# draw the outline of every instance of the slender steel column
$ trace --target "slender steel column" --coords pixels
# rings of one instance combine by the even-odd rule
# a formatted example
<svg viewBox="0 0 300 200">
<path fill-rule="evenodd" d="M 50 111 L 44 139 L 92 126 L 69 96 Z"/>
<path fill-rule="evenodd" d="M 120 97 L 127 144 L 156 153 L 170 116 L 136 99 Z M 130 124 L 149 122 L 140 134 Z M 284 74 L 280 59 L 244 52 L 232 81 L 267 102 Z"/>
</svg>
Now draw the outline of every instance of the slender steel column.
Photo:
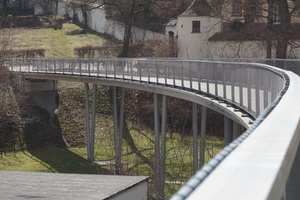
<svg viewBox="0 0 300 200">
<path fill-rule="evenodd" d="M 118 160 L 118 132 L 117 115 L 117 101 L 116 92 L 116 88 L 117 87 L 113 86 L 113 111 L 114 127 L 114 135 L 115 151 L 115 164 L 117 165 L 119 163 Z"/>
<path fill-rule="evenodd" d="M 160 189 L 159 189 L 161 193 L 160 197 L 163 197 L 164 192 L 165 173 L 165 164 L 166 146 L 166 137 L 167 119 L 167 96 L 165 95 L 163 95 L 162 102 L 162 119 L 161 136 L 161 152 L 160 169 L 161 170 L 160 172 L 161 182 Z M 161 196 L 162 194 L 163 196 Z"/>
<path fill-rule="evenodd" d="M 85 96 L 86 112 L 86 124 L 87 140 L 87 150 L 88 162 L 92 163 L 91 162 L 91 156 L 90 152 L 91 147 L 90 140 L 90 130 L 89 113 L 89 105 L 88 92 L 89 88 L 88 87 L 88 83 L 85 83 Z"/>
<path fill-rule="evenodd" d="M 201 125 L 200 146 L 200 161 L 199 165 L 200 169 L 204 164 L 205 158 L 205 143 L 206 127 L 207 111 L 207 107 L 203 106 L 202 105 L 201 120 Z"/>
<path fill-rule="evenodd" d="M 241 125 L 238 123 L 234 121 L 233 122 L 233 140 L 234 140 L 240 136 L 241 134 Z"/>
<path fill-rule="evenodd" d="M 224 146 L 226 146 L 232 142 L 233 132 L 233 120 L 232 120 L 229 118 L 225 116 L 224 117 Z"/>
<path fill-rule="evenodd" d="M 197 172 L 198 168 L 198 139 L 197 134 L 198 136 L 197 125 L 197 103 L 193 103 L 192 106 L 192 116 L 193 132 L 193 161 L 194 171 L 194 175 Z"/>
<path fill-rule="evenodd" d="M 92 123 L 91 121 L 92 125 L 91 130 L 90 145 L 91 143 L 90 150 L 90 154 L 91 158 L 90 162 L 93 163 L 94 163 L 94 146 L 95 130 L 95 122 L 96 106 L 96 96 L 97 88 L 97 84 L 93 84 L 93 97 L 92 101 L 93 99 L 92 106 Z"/>
<path fill-rule="evenodd" d="M 120 114 L 120 119 L 119 136 L 119 148 L 118 157 L 119 165 L 121 165 L 121 161 L 122 149 L 122 139 L 123 135 L 124 121 L 124 100 L 125 92 L 124 88 L 121 88 L 121 97 Z"/>
<path fill-rule="evenodd" d="M 157 93 L 154 93 L 154 123 L 155 141 L 155 163 L 156 163 L 155 167 L 156 187 L 157 185 L 156 192 L 156 199 L 160 200 L 159 196 L 160 196 L 159 190 L 160 182 L 160 148 L 159 125 L 160 127 L 159 118 L 159 97 Z"/>
</svg>

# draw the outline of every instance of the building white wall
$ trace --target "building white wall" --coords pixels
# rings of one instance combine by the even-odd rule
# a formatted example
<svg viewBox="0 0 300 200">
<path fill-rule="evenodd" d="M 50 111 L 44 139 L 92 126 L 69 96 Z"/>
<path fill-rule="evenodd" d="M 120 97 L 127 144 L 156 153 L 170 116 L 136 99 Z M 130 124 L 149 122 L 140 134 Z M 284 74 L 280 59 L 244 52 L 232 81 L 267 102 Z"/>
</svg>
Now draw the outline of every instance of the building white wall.
<svg viewBox="0 0 300 200">
<path fill-rule="evenodd" d="M 143 181 L 145 182 L 140 183 L 137 185 L 124 192 L 121 193 L 111 198 L 111 200 L 146 200 L 148 199 L 148 181 Z"/>
<path fill-rule="evenodd" d="M 92 10 L 88 12 L 88 27 L 95 31 L 99 32 L 100 33 L 105 33 L 109 34 L 113 36 L 119 40 L 123 40 L 124 34 L 124 28 L 125 30 L 124 24 L 110 19 L 106 19 L 106 15 L 105 11 L 103 7 L 101 7 Z M 155 32 L 140 28 L 136 27 L 132 27 L 132 42 L 134 43 L 138 41 L 139 40 L 143 41 L 160 39 L 165 38 L 165 35 L 160 33 Z M 80 9 L 74 9 L 69 7 L 63 2 L 59 2 L 58 5 L 58 10 L 57 14 L 59 15 L 63 15 L 67 14 L 69 17 L 73 18 L 76 13 L 79 20 L 81 24 L 82 22 L 84 25 L 84 19 L 82 13 Z M 54 14 L 55 12 L 55 2 L 53 2 L 52 11 Z M 39 14 L 41 14 L 40 11 Z"/>
<path fill-rule="evenodd" d="M 207 57 L 207 50 L 204 50 L 203 46 L 205 45 L 210 37 L 217 32 L 220 32 L 222 29 L 222 22 L 220 18 L 206 16 L 190 17 L 180 17 L 179 15 L 177 24 L 178 34 L 178 57 L 196 58 L 200 58 Z M 192 32 L 192 21 L 200 21 L 200 33 L 196 33 Z"/>
</svg>

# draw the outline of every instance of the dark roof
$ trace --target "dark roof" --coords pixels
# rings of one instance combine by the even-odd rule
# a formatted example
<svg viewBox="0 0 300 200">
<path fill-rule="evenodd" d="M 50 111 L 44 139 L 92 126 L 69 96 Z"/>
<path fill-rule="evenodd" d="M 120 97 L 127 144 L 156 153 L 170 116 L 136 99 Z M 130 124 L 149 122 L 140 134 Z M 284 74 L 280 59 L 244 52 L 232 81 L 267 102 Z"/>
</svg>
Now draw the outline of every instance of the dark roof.
<svg viewBox="0 0 300 200">
<path fill-rule="evenodd" d="M 265 23 L 256 23 L 248 27 L 242 28 L 237 31 L 236 29 L 232 28 L 232 23 L 223 23 L 223 25 L 222 32 L 215 33 L 212 37 L 209 38 L 209 41 L 242 41 L 265 40 L 267 39 L 276 40 L 280 34 L 279 33 L 279 25 L 273 25 L 272 29 L 267 28 Z M 300 24 L 292 24 L 290 29 L 288 33 L 284 37 L 289 40 L 299 40 L 300 38 L 300 34 L 298 34 L 300 31 Z"/>
<path fill-rule="evenodd" d="M 179 15 L 180 17 L 185 16 L 183 17 L 194 16 L 217 16 L 217 13 L 207 1 L 208 0 L 194 0 L 190 6 L 188 7 L 186 11 L 185 11 L 180 15 Z"/>
<path fill-rule="evenodd" d="M 166 26 L 175 26 L 177 24 L 178 20 L 179 19 L 170 19 L 166 24 Z"/>
<path fill-rule="evenodd" d="M 1 194 L 1 199 L 27 199 L 31 198 L 46 199 L 72 199 L 76 200 L 87 199 L 94 200 L 109 199 L 114 197 L 145 181 L 148 181 L 149 177 L 143 176 L 125 176 L 107 175 L 75 174 L 53 173 L 20 172 L 8 171 L 0 171 L 0 183 L 2 187 L 0 188 Z"/>
</svg>

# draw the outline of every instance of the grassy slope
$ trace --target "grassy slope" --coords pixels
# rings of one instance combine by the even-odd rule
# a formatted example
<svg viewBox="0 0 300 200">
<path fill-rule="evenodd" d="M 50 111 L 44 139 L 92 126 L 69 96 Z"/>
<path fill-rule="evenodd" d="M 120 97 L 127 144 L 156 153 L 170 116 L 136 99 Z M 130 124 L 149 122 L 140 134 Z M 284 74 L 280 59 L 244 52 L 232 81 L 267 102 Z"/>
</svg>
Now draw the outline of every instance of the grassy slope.
<svg viewBox="0 0 300 200">
<path fill-rule="evenodd" d="M 42 48 L 46 50 L 46 53 L 45 57 L 74 57 L 73 50 L 74 48 L 89 45 L 99 46 L 105 43 L 114 41 L 109 41 L 100 36 L 88 32 L 85 34 L 70 35 L 71 31 L 78 30 L 78 32 L 83 29 L 73 24 L 64 23 L 62 29 L 55 30 L 51 28 L 45 29 L 31 29 L 19 28 L 13 29 L 12 35 L 13 33 L 15 40 L 14 48 L 16 49 L 21 48 L 19 49 L 34 48 Z"/>
</svg>

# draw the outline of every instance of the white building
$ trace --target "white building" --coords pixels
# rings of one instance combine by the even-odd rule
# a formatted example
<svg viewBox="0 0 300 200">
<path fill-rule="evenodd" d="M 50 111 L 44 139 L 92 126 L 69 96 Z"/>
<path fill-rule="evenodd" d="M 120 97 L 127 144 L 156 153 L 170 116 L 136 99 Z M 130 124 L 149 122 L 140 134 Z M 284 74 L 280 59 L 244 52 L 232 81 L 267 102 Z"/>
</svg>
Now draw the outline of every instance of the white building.
<svg viewBox="0 0 300 200">
<path fill-rule="evenodd" d="M 252 31 L 251 28 L 238 30 L 240 27 L 232 27 L 234 20 L 243 18 L 242 15 L 243 11 L 240 7 L 238 11 L 234 5 L 229 3 L 223 6 L 224 13 L 220 14 L 221 8 L 217 9 L 212 7 L 206 0 L 194 0 L 190 6 L 176 19 L 171 19 L 166 26 L 166 35 L 169 35 L 170 47 L 175 46 L 178 57 L 189 58 L 266 58 L 267 54 L 266 43 L 266 34 L 260 34 L 260 32 L 265 30 L 266 22 L 264 21 L 266 12 L 255 17 L 255 27 Z M 287 57 L 292 58 L 300 58 L 300 53 L 299 48 L 293 49 L 289 48 Z M 276 40 L 274 39 L 272 49 L 272 57 L 275 57 Z M 243 21 L 239 22 L 237 25 L 243 26 Z M 277 22 L 275 26 L 281 24 Z M 296 39 L 298 43 L 299 38 Z M 211 0 L 213 6 L 213 0 Z M 255 30 L 261 30 L 255 32 Z"/>
</svg>

